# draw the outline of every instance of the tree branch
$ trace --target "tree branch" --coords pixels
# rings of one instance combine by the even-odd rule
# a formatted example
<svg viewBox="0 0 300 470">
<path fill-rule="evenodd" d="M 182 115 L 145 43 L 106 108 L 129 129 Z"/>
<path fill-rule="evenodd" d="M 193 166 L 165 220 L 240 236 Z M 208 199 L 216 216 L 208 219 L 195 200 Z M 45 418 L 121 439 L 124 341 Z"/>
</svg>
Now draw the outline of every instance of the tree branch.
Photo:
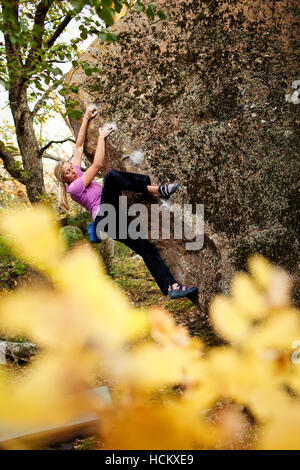
<svg viewBox="0 0 300 470">
<path fill-rule="evenodd" d="M 56 18 L 57 21 L 62 20 L 60 19 L 64 18 L 64 15 L 59 16 L 61 17 Z M 45 22 L 45 25 L 53 22 L 51 21 L 53 20 L 49 20 Z"/>
<path fill-rule="evenodd" d="M 62 64 L 71 62 L 68 60 L 62 60 L 54 59 L 52 60 L 47 60 L 47 63 L 56 63 L 54 64 L 58 63 Z"/>
<path fill-rule="evenodd" d="M 31 113 L 32 117 L 35 117 L 38 112 L 50 93 L 53 92 L 54 88 L 55 87 L 49 87 L 41 97 L 36 103 Z M 58 81 L 57 86 L 63 81 L 64 76 Z"/>
<path fill-rule="evenodd" d="M 52 47 L 56 40 L 64 30 L 71 20 L 72 20 L 73 17 L 69 12 L 65 17 L 63 21 L 59 24 L 56 30 L 52 35 L 46 42 L 46 44 L 48 48 Z"/>
<path fill-rule="evenodd" d="M 25 179 L 22 173 L 23 170 L 17 167 L 16 162 L 14 158 L 12 153 L 8 151 L 5 145 L 1 140 L 0 143 L 0 157 L 3 161 L 4 166 L 5 168 L 11 176 L 20 182 L 20 183 L 25 184 Z"/>
<path fill-rule="evenodd" d="M 59 112 L 61 116 L 70 130 L 74 137 L 75 137 L 74 131 L 70 123 L 69 117 L 66 115 L 65 114 L 65 110 L 61 102 L 58 98 L 56 94 L 52 91 L 50 92 L 50 96 Z"/>
<path fill-rule="evenodd" d="M 28 55 L 25 64 L 25 68 L 29 68 L 32 62 L 34 56 L 34 52 L 41 50 L 43 36 L 44 32 L 45 20 L 48 12 L 54 0 L 41 0 L 36 9 L 34 23 L 32 30 L 33 37 L 35 44 L 31 48 Z M 34 33 L 35 27 L 37 30 L 35 34 Z"/>
<path fill-rule="evenodd" d="M 20 52 L 16 44 L 15 44 L 10 40 L 12 33 L 11 23 L 15 21 L 18 25 L 18 8 L 19 4 L 18 0 L 14 0 L 10 1 L 6 0 L 1 0 L 3 20 L 3 32 L 5 40 L 5 45 L 8 73 L 11 81 L 13 81 L 13 71 L 16 67 L 16 63 L 20 63 L 20 69 L 22 65 L 22 60 Z"/>
<path fill-rule="evenodd" d="M 71 12 L 67 13 L 63 20 L 62 21 L 57 27 L 57 28 L 54 32 L 46 42 L 47 48 L 51 48 L 55 42 L 64 30 L 66 27 L 75 16 L 81 12 L 85 5 L 81 5 L 83 6 L 78 10 L 71 10 Z M 76 12 L 76 15 L 72 14 Z"/>
<path fill-rule="evenodd" d="M 71 137 L 69 137 L 62 140 L 52 140 L 49 142 L 43 147 L 38 151 L 39 156 L 41 157 L 46 150 L 54 143 L 63 143 L 67 141 L 70 141 L 75 142 L 75 140 Z"/>
<path fill-rule="evenodd" d="M 57 156 L 51 154 L 45 153 L 47 154 L 43 154 L 42 158 L 52 159 L 53 160 L 58 161 L 62 161 L 63 159 Z M 21 156 L 20 153 L 15 153 L 13 154 L 11 155 L 13 156 Z"/>
</svg>

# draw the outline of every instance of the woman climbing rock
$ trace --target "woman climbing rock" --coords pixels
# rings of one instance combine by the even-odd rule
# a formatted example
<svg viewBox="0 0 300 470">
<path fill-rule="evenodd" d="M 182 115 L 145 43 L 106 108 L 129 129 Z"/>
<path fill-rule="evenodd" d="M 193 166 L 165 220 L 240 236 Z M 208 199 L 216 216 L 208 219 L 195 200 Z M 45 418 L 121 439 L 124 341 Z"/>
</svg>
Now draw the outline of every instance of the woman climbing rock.
<svg viewBox="0 0 300 470">
<path fill-rule="evenodd" d="M 97 114 L 97 109 L 95 105 L 90 105 L 84 115 L 76 143 L 76 148 L 72 163 L 62 160 L 56 165 L 54 173 L 61 186 L 61 203 L 68 210 L 67 192 L 71 198 L 85 208 L 91 215 L 95 222 L 96 234 L 97 232 L 97 225 L 103 218 L 100 205 L 109 204 L 114 206 L 117 216 L 115 221 L 119 221 L 119 200 L 122 190 L 127 190 L 145 194 L 157 195 L 164 199 L 168 199 L 178 188 L 178 183 L 173 183 L 162 185 L 152 185 L 149 175 L 121 171 L 114 169 L 107 172 L 104 178 L 103 186 L 99 185 L 94 179 L 99 171 L 104 169 L 106 165 L 105 158 L 105 142 L 107 137 L 117 129 L 113 123 L 108 123 L 99 129 L 99 135 L 93 163 L 85 172 L 81 172 L 81 163 L 88 124 Z M 156 281 L 163 294 L 168 295 L 172 299 L 183 297 L 189 297 L 194 295 L 198 292 L 198 287 L 189 287 L 177 282 L 164 262 L 155 246 L 148 240 L 140 236 L 135 240 L 127 234 L 127 238 L 120 238 L 117 229 L 115 240 L 122 242 L 142 257 L 146 265 Z"/>
</svg>

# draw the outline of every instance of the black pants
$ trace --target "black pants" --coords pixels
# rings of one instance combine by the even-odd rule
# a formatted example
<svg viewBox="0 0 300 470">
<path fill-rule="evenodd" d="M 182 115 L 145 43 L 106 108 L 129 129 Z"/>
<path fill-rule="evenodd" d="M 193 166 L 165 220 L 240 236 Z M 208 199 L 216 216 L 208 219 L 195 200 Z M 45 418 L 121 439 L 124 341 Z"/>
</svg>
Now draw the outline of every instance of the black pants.
<svg viewBox="0 0 300 470">
<path fill-rule="evenodd" d="M 151 185 L 150 177 L 146 175 L 129 172 L 125 172 L 117 170 L 110 170 L 105 176 L 102 190 L 101 201 L 98 214 L 95 219 L 95 226 L 97 231 L 97 224 L 106 215 L 101 212 L 101 205 L 106 203 L 111 204 L 115 207 L 116 213 L 116 235 L 115 240 L 122 242 L 142 257 L 146 265 L 156 281 L 163 294 L 167 296 L 168 290 L 168 286 L 177 282 L 174 278 L 154 245 L 148 240 L 144 238 L 132 239 L 127 234 L 127 238 L 119 238 L 119 198 L 122 190 L 127 190 L 141 193 L 148 194 L 147 185 Z"/>
</svg>

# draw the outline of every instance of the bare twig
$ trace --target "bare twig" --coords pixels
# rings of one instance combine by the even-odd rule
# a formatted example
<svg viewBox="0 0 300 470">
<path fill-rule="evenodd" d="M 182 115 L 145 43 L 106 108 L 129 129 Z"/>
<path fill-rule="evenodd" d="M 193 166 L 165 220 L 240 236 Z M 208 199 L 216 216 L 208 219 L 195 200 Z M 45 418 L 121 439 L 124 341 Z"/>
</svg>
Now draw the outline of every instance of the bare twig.
<svg viewBox="0 0 300 470">
<path fill-rule="evenodd" d="M 74 138 L 73 137 L 69 137 L 61 140 L 52 140 L 49 142 L 43 147 L 38 151 L 39 156 L 41 157 L 46 150 L 53 144 L 56 143 L 63 143 L 67 141 L 75 142 Z"/>
<path fill-rule="evenodd" d="M 69 60 L 64 60 L 66 61 L 55 59 L 51 60 L 47 60 L 47 63 L 69 63 Z"/>
</svg>

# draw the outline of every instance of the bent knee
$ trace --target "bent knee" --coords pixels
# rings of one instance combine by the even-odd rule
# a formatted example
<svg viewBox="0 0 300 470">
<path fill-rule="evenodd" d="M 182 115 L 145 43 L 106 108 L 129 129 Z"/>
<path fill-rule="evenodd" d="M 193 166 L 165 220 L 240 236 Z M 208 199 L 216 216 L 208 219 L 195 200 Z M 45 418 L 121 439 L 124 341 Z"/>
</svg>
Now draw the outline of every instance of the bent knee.
<svg viewBox="0 0 300 470">
<path fill-rule="evenodd" d="M 104 180 L 105 178 L 105 180 L 114 178 L 116 177 L 118 173 L 117 170 L 113 169 L 112 169 L 110 170 L 109 170 L 105 176 Z"/>
</svg>

